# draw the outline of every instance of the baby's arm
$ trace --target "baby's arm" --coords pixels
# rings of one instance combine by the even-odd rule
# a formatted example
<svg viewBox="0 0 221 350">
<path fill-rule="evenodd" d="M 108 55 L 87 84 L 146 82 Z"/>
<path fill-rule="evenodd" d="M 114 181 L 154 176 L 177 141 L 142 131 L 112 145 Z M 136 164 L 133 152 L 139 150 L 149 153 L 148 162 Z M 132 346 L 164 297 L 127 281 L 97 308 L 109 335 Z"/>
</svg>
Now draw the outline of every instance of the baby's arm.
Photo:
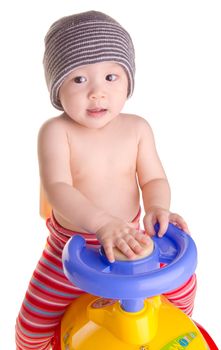
<svg viewBox="0 0 221 350">
<path fill-rule="evenodd" d="M 69 223 L 80 227 L 87 232 L 96 232 L 97 228 L 109 221 L 109 216 L 102 210 L 98 208 L 84 195 L 73 186 L 70 164 L 70 151 L 68 138 L 64 123 L 60 120 L 55 118 L 50 120 L 44 124 L 40 130 L 38 140 L 38 152 L 40 175 L 42 183 L 48 199 L 53 209 Z"/>
<path fill-rule="evenodd" d="M 188 231 L 188 227 L 182 217 L 169 211 L 170 203 L 170 187 L 160 160 L 156 150 L 154 139 L 152 131 L 149 125 L 145 120 L 140 118 L 139 122 L 141 127 L 139 127 L 140 133 L 137 162 L 137 171 L 139 184 L 142 191 L 143 202 L 145 211 L 144 222 L 145 230 L 151 235 L 155 234 L 154 227 L 155 223 L 159 222 L 160 225 L 159 236 L 161 236 L 166 232 L 169 222 L 176 224 L 186 231 Z"/>
<path fill-rule="evenodd" d="M 63 122 L 59 119 L 55 118 L 44 124 L 39 133 L 38 144 L 38 150 L 40 173 L 41 180 L 48 199 L 53 209 L 68 222 L 76 226 L 80 227 L 87 232 L 96 233 L 98 239 L 104 247 L 107 256 L 110 261 L 114 261 L 113 246 L 117 247 L 124 254 L 131 259 L 136 253 L 140 253 L 142 250 L 140 243 L 144 243 L 149 242 L 147 237 L 136 230 L 134 224 L 130 224 L 119 218 L 110 215 L 94 205 L 87 197 L 74 187 L 70 166 L 70 149 L 66 130 Z"/>
</svg>

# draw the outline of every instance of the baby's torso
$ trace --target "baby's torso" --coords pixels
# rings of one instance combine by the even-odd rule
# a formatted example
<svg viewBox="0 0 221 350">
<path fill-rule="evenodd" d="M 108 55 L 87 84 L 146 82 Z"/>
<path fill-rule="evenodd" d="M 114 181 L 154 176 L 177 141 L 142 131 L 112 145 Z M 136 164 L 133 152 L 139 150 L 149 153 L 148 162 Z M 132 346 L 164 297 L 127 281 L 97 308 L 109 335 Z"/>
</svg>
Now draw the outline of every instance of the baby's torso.
<svg viewBox="0 0 221 350">
<path fill-rule="evenodd" d="M 73 186 L 83 194 L 97 206 L 112 215 L 120 217 L 125 220 L 130 221 L 135 217 L 139 208 L 139 192 L 136 177 L 136 163 L 138 147 L 138 137 L 134 123 L 133 117 L 121 115 L 113 122 L 101 130 L 97 130 L 81 128 L 73 124 L 68 125 L 67 132 L 70 151 L 70 166 L 73 182 Z M 79 232 L 81 228 L 71 226 L 61 217 L 55 212 L 55 216 L 61 225 Z"/>
</svg>

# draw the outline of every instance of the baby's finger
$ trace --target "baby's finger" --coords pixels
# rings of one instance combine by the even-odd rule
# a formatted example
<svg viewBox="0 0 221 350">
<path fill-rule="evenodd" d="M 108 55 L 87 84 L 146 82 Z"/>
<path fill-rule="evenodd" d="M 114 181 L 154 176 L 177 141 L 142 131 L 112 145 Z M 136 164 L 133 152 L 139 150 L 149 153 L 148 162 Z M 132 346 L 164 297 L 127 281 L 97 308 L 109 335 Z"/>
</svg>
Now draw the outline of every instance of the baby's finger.
<svg viewBox="0 0 221 350">
<path fill-rule="evenodd" d="M 135 238 L 131 235 L 128 235 L 124 237 L 124 238 L 128 245 L 132 250 L 133 252 L 137 254 L 141 253 L 143 249 Z"/>
<path fill-rule="evenodd" d="M 148 235 L 141 231 L 137 231 L 135 235 L 135 237 L 139 242 L 149 245 L 151 244 L 151 239 Z"/>
<path fill-rule="evenodd" d="M 112 244 L 111 246 L 110 242 L 107 242 L 103 244 L 103 249 L 104 247 L 105 254 L 108 260 L 112 263 L 116 260 L 115 259 Z"/>
<path fill-rule="evenodd" d="M 168 228 L 169 222 L 169 220 L 168 215 L 161 214 L 158 218 L 159 226 L 158 236 L 161 237 L 165 234 Z"/>
<path fill-rule="evenodd" d="M 120 238 L 115 242 L 115 245 L 123 254 L 129 258 L 133 258 L 135 255 L 135 253 L 133 251 L 129 246 L 125 240 L 126 239 Z"/>
<path fill-rule="evenodd" d="M 147 215 L 146 215 L 143 222 L 144 223 L 144 227 L 147 234 L 151 236 L 155 235 L 155 231 L 154 226 L 156 224 L 156 220 L 155 216 L 154 216 L 151 214 Z"/>
<path fill-rule="evenodd" d="M 180 215 L 176 214 L 171 214 L 170 218 L 170 222 L 176 225 L 181 229 L 187 233 L 190 233 L 187 223 L 185 221 Z"/>
</svg>

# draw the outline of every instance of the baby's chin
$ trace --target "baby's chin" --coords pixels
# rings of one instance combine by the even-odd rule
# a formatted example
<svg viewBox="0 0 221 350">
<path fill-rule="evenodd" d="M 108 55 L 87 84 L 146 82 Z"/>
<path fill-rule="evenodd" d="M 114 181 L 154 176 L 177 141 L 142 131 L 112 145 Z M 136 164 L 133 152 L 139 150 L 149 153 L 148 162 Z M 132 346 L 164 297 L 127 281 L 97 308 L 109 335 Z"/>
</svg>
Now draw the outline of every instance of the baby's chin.
<svg viewBox="0 0 221 350">
<path fill-rule="evenodd" d="M 130 258 L 130 259 L 123 254 L 119 249 L 115 247 L 113 248 L 115 259 L 118 261 L 133 261 L 145 258 L 152 254 L 154 248 L 154 244 L 152 239 L 150 239 L 149 242 L 150 242 L 148 245 L 143 243 L 141 243 L 141 245 L 143 249 L 141 253 L 139 254 L 135 254 L 133 258 Z"/>
</svg>

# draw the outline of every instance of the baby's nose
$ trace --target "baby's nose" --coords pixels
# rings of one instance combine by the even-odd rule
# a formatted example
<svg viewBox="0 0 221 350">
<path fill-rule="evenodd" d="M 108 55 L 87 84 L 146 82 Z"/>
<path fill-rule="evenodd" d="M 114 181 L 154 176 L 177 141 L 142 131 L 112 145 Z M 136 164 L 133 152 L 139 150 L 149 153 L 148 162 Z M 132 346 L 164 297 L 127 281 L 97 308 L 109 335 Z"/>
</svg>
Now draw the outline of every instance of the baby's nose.
<svg viewBox="0 0 221 350">
<path fill-rule="evenodd" d="M 89 94 L 89 98 L 92 100 L 102 99 L 106 97 L 106 95 L 104 91 L 102 89 L 98 88 L 95 88 L 91 90 Z"/>
</svg>

